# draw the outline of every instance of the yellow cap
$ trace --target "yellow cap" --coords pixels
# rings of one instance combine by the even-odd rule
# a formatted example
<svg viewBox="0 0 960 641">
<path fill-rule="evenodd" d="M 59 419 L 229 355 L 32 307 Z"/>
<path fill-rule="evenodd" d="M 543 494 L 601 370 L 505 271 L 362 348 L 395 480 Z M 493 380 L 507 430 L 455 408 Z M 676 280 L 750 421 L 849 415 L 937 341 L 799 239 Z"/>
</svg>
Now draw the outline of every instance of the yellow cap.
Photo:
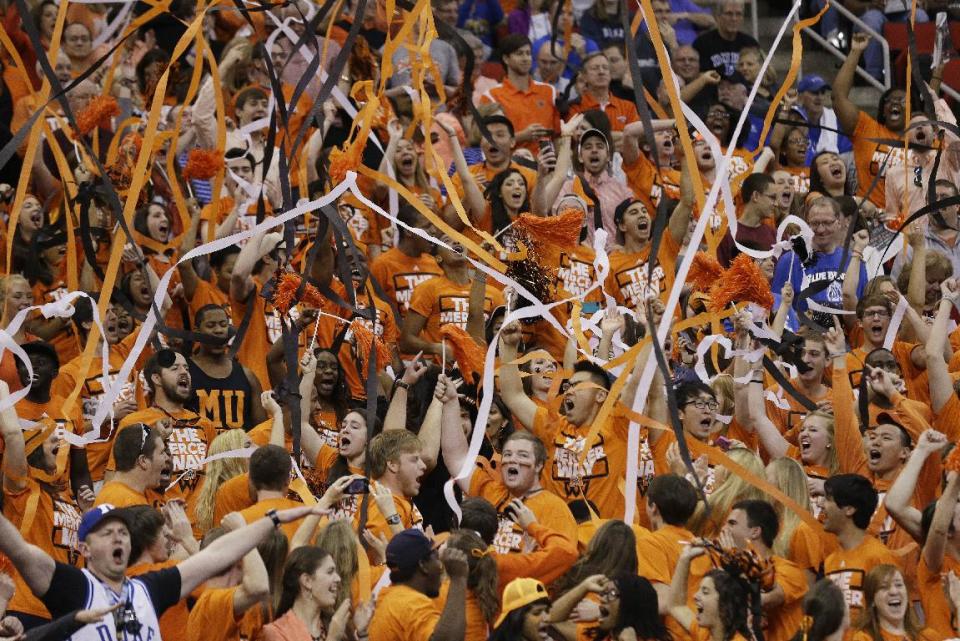
<svg viewBox="0 0 960 641">
<path fill-rule="evenodd" d="M 504 590 L 501 612 L 494 627 L 499 627 L 511 612 L 537 601 L 549 599 L 547 591 L 542 582 L 532 578 L 518 578 L 508 583 Z"/>
</svg>

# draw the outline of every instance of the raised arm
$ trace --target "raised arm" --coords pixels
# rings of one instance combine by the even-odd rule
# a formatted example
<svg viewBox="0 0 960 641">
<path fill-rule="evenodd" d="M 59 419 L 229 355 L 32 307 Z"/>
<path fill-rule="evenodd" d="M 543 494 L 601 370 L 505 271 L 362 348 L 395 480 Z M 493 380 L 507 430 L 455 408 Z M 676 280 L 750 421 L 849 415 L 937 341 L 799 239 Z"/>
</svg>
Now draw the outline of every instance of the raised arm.
<svg viewBox="0 0 960 641">
<path fill-rule="evenodd" d="M 527 429 L 532 431 L 538 406 L 528 397 L 523 388 L 518 366 L 515 362 L 518 356 L 518 346 L 522 335 L 519 323 L 515 322 L 501 329 L 500 354 L 501 359 L 500 378 L 501 398 L 513 414 Z"/>
<path fill-rule="evenodd" d="M 545 216 L 549 214 L 572 167 L 572 138 L 584 115 L 578 114 L 565 123 L 561 123 L 561 133 L 558 140 L 557 153 L 557 162 L 553 171 L 545 181 L 542 189 L 535 192 L 538 196 L 537 202 L 531 203 L 534 213 Z"/>
<path fill-rule="evenodd" d="M 941 285 L 942 296 L 933 325 L 930 328 L 929 337 L 926 344 L 925 353 L 931 402 L 931 407 L 937 416 L 954 395 L 953 380 L 948 370 L 948 365 L 943 354 L 950 341 L 944 340 L 948 334 L 948 324 L 952 313 L 960 296 L 960 286 L 955 279 L 951 278 L 944 281 Z"/>
<path fill-rule="evenodd" d="M 836 76 L 833 84 L 832 99 L 832 106 L 836 113 L 840 126 L 848 136 L 853 136 L 859 118 L 860 110 L 850 99 L 850 92 L 853 86 L 856 71 L 861 57 L 870 42 L 870 36 L 865 33 L 853 33 L 850 51 Z"/>
<path fill-rule="evenodd" d="M 270 579 L 263 561 L 255 547 L 242 558 L 242 579 L 239 588 L 234 592 L 233 603 L 234 618 L 238 619 L 249 609 L 270 595 Z M 236 512 L 225 515 L 220 524 L 231 531 L 239 530 L 246 525 L 244 518 Z"/>
<path fill-rule="evenodd" d="M 911 307 L 918 313 L 922 313 L 924 308 L 927 284 L 926 271 L 926 262 L 927 250 L 924 235 L 918 224 L 914 222 L 910 227 L 907 235 L 909 244 L 912 250 L 912 256 L 906 297 Z"/>
<path fill-rule="evenodd" d="M 842 286 L 842 294 L 843 310 L 852 312 L 857 308 L 861 266 L 863 262 L 863 252 L 869 244 L 869 233 L 865 230 L 859 230 L 853 234 L 850 254 Z M 856 316 L 852 314 L 844 314 L 840 316 L 847 331 L 853 330 L 857 322 Z"/>
<path fill-rule="evenodd" d="M 884 504 L 890 516 L 906 531 L 917 540 L 922 539 L 921 512 L 912 505 L 918 481 L 929 456 L 943 449 L 947 440 L 944 435 L 931 429 L 923 432 L 905 464 L 884 497 Z"/>
<path fill-rule="evenodd" d="M 668 599 L 668 610 L 670 614 L 685 630 L 689 631 L 694 621 L 694 614 L 688 605 L 688 586 L 690 567 L 693 558 L 704 554 L 704 548 L 689 544 L 680 555 L 671 582 Z"/>
<path fill-rule="evenodd" d="M 441 551 L 440 558 L 449 579 L 449 587 L 445 604 L 440 617 L 430 637 L 430 641 L 460 641 L 464 639 L 466 624 L 465 618 L 468 566 L 466 555 L 463 551 L 447 547 Z"/>
<path fill-rule="evenodd" d="M 441 413 L 441 433 L 440 438 L 441 450 L 445 465 L 452 476 L 458 475 L 467 457 L 469 446 L 467 438 L 461 427 L 459 402 L 456 395 L 444 395 Z M 464 492 L 469 492 L 471 476 L 456 481 Z"/>
<path fill-rule="evenodd" d="M 695 200 L 695 193 L 687 162 L 681 161 L 681 176 L 680 187 L 681 195 L 680 200 L 674 209 L 668 223 L 668 229 L 672 238 L 677 245 L 681 245 L 686 234 L 693 211 Z"/>
<path fill-rule="evenodd" d="M 643 121 L 636 121 L 628 124 L 624 127 L 623 133 L 621 155 L 622 153 L 624 165 L 629 165 L 635 162 L 639 157 L 641 153 L 640 146 L 640 139 L 646 137 L 646 131 Z M 675 127 L 676 123 L 676 119 L 655 119 L 651 121 L 651 126 L 654 132 Z"/>
<path fill-rule="evenodd" d="M 923 559 L 931 573 L 939 573 L 942 567 L 955 510 L 960 492 L 960 474 L 950 471 L 947 475 L 947 484 L 942 495 L 937 502 L 932 521 L 923 548 Z"/>
<path fill-rule="evenodd" d="M 476 222 L 484 215 L 487 204 L 477 183 L 470 171 L 455 130 L 440 119 L 433 120 L 443 129 L 448 138 L 456 170 L 461 179 L 464 190 L 463 204 L 470 219 Z M 457 220 L 462 225 L 458 216 L 450 217 Z"/>
<path fill-rule="evenodd" d="M 441 412 L 446 399 L 450 397 L 457 398 L 457 391 L 456 382 L 441 374 L 438 378 L 433 397 L 425 415 L 418 434 L 421 445 L 421 458 L 424 462 L 428 473 L 436 467 L 439 457 L 441 442 Z"/>
<path fill-rule="evenodd" d="M 407 404 L 409 396 L 408 389 L 417 383 L 429 369 L 428 365 L 420 360 L 420 354 L 418 354 L 409 366 L 405 368 L 399 380 L 395 383 L 392 397 L 383 422 L 383 431 L 402 430 L 407 429 Z"/>
<path fill-rule="evenodd" d="M 271 518 L 266 516 L 221 537 L 204 549 L 177 565 L 181 578 L 181 599 L 185 598 L 204 581 L 223 572 L 255 548 L 266 535 L 281 524 L 292 522 L 319 510 L 318 506 L 305 506 L 276 511 L 275 516 L 279 523 L 275 524 Z M 0 535 L 4 534 L 0 528 Z"/>
<path fill-rule="evenodd" d="M 0 412 L 0 432 L 3 436 L 4 448 L 2 459 L 3 486 L 5 490 L 12 492 L 19 492 L 26 488 L 29 475 L 29 468 L 26 455 L 23 431 L 20 425 L 18 416 L 12 406 Z M 7 401 L 9 394 L 8 386 L 5 381 L 0 380 L 0 402 Z"/>
<path fill-rule="evenodd" d="M 570 618 L 576 607 L 589 594 L 601 594 L 606 590 L 610 582 L 608 578 L 600 573 L 588 577 L 556 599 L 553 603 L 548 614 L 548 619 L 554 626 L 568 641 L 572 641 L 577 638 L 576 626 L 571 625 Z"/>
<path fill-rule="evenodd" d="M 11 523 L 6 517 L 0 514 L 0 552 L 4 553 L 14 565 L 28 587 L 36 595 L 42 597 L 50 588 L 56 566 L 54 560 L 40 548 L 27 542 L 21 535 L 18 528 Z"/>
<path fill-rule="evenodd" d="M 231 275 L 230 294 L 234 301 L 244 301 L 255 286 L 252 276 L 255 265 L 263 256 L 260 250 L 269 234 L 264 231 L 250 238 L 241 250 L 237 258 Z M 281 236 L 272 232 L 271 236 Z"/>
<path fill-rule="evenodd" d="M 199 227 L 201 210 L 195 199 L 187 199 L 187 206 L 191 216 L 189 226 L 183 237 L 179 251 L 181 257 L 194 249 L 196 242 L 196 238 Z M 188 301 L 192 300 L 200 279 L 193 267 L 192 259 L 178 263 L 177 268 L 183 288 L 184 297 Z"/>
<path fill-rule="evenodd" d="M 312 398 L 315 393 L 316 357 L 308 350 L 301 359 L 301 378 L 298 390 L 300 397 L 300 414 L 301 418 L 300 437 L 301 448 L 308 461 L 315 462 L 324 442 L 308 420 L 311 415 Z"/>
</svg>

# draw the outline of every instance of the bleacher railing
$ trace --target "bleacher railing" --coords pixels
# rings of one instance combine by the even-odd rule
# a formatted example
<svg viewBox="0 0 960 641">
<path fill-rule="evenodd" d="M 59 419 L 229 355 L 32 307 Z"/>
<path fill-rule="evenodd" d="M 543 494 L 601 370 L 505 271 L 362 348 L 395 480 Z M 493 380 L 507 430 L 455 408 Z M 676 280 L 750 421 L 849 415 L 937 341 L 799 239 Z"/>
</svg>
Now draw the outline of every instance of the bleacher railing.
<svg viewBox="0 0 960 641">
<path fill-rule="evenodd" d="M 885 91 L 891 87 L 891 67 L 889 43 L 882 35 L 871 28 L 854 14 L 839 3 L 830 3 L 831 7 L 839 12 L 851 21 L 855 27 L 879 41 L 883 51 L 883 81 L 878 80 L 871 75 L 861 66 L 857 67 L 856 72 L 858 76 L 880 91 Z M 804 33 L 821 46 L 827 52 L 842 61 L 846 59 L 847 54 L 821 35 L 814 28 L 808 27 L 803 29 Z M 799 23 L 799 17 L 795 15 L 795 20 Z"/>
</svg>

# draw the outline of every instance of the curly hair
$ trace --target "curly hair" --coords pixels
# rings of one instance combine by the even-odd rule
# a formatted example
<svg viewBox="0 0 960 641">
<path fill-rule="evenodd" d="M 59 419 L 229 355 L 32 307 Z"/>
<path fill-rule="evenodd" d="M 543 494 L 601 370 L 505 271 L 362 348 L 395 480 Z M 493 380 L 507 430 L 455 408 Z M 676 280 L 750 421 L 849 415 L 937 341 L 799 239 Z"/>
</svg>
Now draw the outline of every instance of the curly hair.
<svg viewBox="0 0 960 641">
<path fill-rule="evenodd" d="M 724 632 L 724 641 L 729 641 L 738 633 L 749 639 L 753 637 L 748 625 L 747 610 L 743 605 L 748 602 L 748 590 L 742 579 L 733 575 L 722 569 L 713 569 L 704 576 L 703 580 L 711 579 L 718 596 L 718 613 Z"/>
</svg>

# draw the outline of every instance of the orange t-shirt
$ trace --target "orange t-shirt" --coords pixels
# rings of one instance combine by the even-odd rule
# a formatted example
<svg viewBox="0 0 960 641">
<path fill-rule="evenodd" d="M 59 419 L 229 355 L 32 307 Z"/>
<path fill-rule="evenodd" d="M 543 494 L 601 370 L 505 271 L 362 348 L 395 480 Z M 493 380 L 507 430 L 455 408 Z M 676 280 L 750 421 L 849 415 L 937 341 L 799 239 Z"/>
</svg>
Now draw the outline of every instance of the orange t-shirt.
<svg viewBox="0 0 960 641">
<path fill-rule="evenodd" d="M 646 578 L 652 583 L 660 583 L 669 586 L 684 546 L 680 541 L 693 541 L 696 537 L 689 531 L 679 526 L 665 525 L 653 532 L 648 532 L 641 536 L 637 536 L 636 549 L 638 561 L 638 574 Z M 708 557 L 702 556 L 691 561 L 688 583 L 688 605 L 693 606 L 693 600 L 702 578 L 711 568 L 711 563 Z M 689 639 L 694 632 L 687 633 L 677 621 L 671 617 L 667 617 L 666 623 L 675 640 Z"/>
<path fill-rule="evenodd" d="M 82 514 L 76 503 L 65 493 L 52 494 L 44 489 L 33 478 L 27 478 L 25 488 L 17 493 L 4 489 L 3 514 L 21 533 L 27 542 L 37 546 L 56 561 L 79 567 L 81 559 L 78 547 L 78 531 Z M 15 568 L 11 567 L 9 572 L 15 583 L 14 593 L 7 610 L 49 619 L 50 615 L 43 603 L 35 596 Z M 26 514 L 34 509 L 32 522 L 25 523 Z"/>
<path fill-rule="evenodd" d="M 99 349 L 85 370 L 81 369 L 82 354 L 60 368 L 58 377 L 52 382 L 51 395 L 67 399 L 79 385 L 81 391 L 73 410 L 78 418 L 78 424 L 83 426 L 80 430 L 86 429 L 86 423 L 93 418 L 105 388 L 114 383 L 125 360 L 132 350 L 139 330 L 135 330 L 123 340 L 109 348 L 107 380 L 104 380 Z M 89 470 L 93 481 L 102 480 L 111 451 L 113 442 L 109 420 L 105 420 L 101 427 L 98 438 L 103 440 L 87 444 L 86 448 Z M 145 361 L 152 355 L 153 351 L 148 345 L 137 358 L 135 366 L 118 399 L 122 399 L 132 395 L 140 401 L 144 395 L 136 372 L 140 371 Z"/>
<path fill-rule="evenodd" d="M 161 636 L 165 638 L 174 639 L 181 638 L 185 629 L 186 631 L 189 612 L 187 605 L 187 599 L 181 599 L 165 611 L 159 620 Z M 136 577 L 146 573 L 174 567 L 179 563 L 175 560 L 171 559 L 165 562 L 155 563 L 146 563 L 138 564 L 128 567 L 126 574 L 130 577 Z"/>
<path fill-rule="evenodd" d="M 596 505 L 599 516 L 603 518 L 622 518 L 624 513 L 624 495 L 620 488 L 626 470 L 628 420 L 615 409 L 589 446 L 584 441 L 591 428 L 589 425 L 575 426 L 554 410 L 539 406 L 536 413 L 531 431 L 543 441 L 547 451 L 547 461 L 542 474 L 543 487 L 566 502 L 586 498 Z M 580 458 L 586 445 L 590 450 L 582 464 Z"/>
<path fill-rule="evenodd" d="M 675 269 L 675 265 L 680 249 L 669 232 L 663 234 L 658 254 L 658 260 L 649 274 L 648 265 L 651 247 L 649 245 L 639 252 L 627 253 L 619 250 L 610 253 L 610 271 L 605 284 L 605 289 L 612 294 L 619 304 L 636 310 L 647 294 L 651 293 L 659 297 L 666 291 L 672 282 Z"/>
<path fill-rule="evenodd" d="M 166 500 L 181 498 L 186 502 L 188 513 L 192 514 L 200 483 L 204 475 L 205 464 L 203 463 L 210 445 L 216 437 L 216 430 L 211 422 L 188 409 L 171 416 L 175 419 L 172 430 L 166 441 L 171 456 L 174 485 L 166 491 Z M 140 422 L 149 426 L 163 420 L 169 420 L 170 415 L 156 407 L 151 407 L 132 413 L 119 422 L 118 432 Z M 106 468 L 111 471 L 115 469 L 112 450 Z"/>
<path fill-rule="evenodd" d="M 254 288 L 250 296 L 250 304 L 254 305 L 250 313 L 250 321 L 243 336 L 242 343 L 236 355 L 241 364 L 248 368 L 256 375 L 264 390 L 272 389 L 270 382 L 265 356 L 269 350 L 271 345 L 282 338 L 282 325 L 279 312 L 259 294 L 263 285 L 254 277 Z M 232 320 L 234 327 L 240 327 L 247 309 L 247 301 L 236 300 L 231 295 Z M 301 342 L 304 335 L 300 334 Z"/>
<path fill-rule="evenodd" d="M 780 586 L 784 594 L 784 602 L 776 608 L 765 613 L 767 624 L 764 634 L 765 641 L 788 641 L 792 639 L 800 625 L 803 616 L 802 601 L 808 589 L 807 579 L 802 569 L 792 562 L 781 557 L 774 556 L 770 558 L 774 568 L 776 585 Z"/>
<path fill-rule="evenodd" d="M 640 153 L 636 161 L 622 166 L 625 176 L 627 186 L 636 194 L 648 194 L 652 204 L 656 208 L 665 194 L 669 199 L 680 200 L 680 172 L 669 167 L 661 166 L 659 173 L 653 162 L 644 154 Z"/>
<path fill-rule="evenodd" d="M 504 510 L 514 498 L 502 482 L 501 475 L 486 458 L 480 457 L 477 461 L 477 468 L 472 475 L 469 495 L 482 497 L 492 504 L 498 510 L 498 530 L 492 543 L 499 554 L 530 551 L 535 548 L 536 544 L 517 523 L 508 518 Z M 523 498 L 523 502 L 535 514 L 537 522 L 566 536 L 573 544 L 577 540 L 577 524 L 565 502 L 557 496 L 545 490 L 541 490 Z"/>
<path fill-rule="evenodd" d="M 950 607 L 944 592 L 942 578 L 950 572 L 960 574 L 960 562 L 949 554 L 945 554 L 940 571 L 935 573 L 930 570 L 921 553 L 917 574 L 917 586 L 925 619 L 925 624 L 944 638 L 951 638 L 956 636 L 953 618 Z"/>
<path fill-rule="evenodd" d="M 487 641 L 491 630 L 490 626 L 484 617 L 477 598 L 473 590 L 467 589 L 466 593 L 464 613 L 465 619 L 465 633 L 463 637 L 463 641 Z M 438 610 L 442 611 L 445 606 L 449 589 L 449 581 L 444 581 L 441 587 L 440 594 L 434 601 Z"/>
<path fill-rule="evenodd" d="M 403 584 L 389 585 L 380 592 L 376 602 L 375 610 L 368 629 L 369 637 L 378 641 L 429 641 L 440 618 L 440 611 L 432 600 L 424 594 Z"/>
<path fill-rule="evenodd" d="M 269 510 L 280 510 L 297 507 L 303 507 L 303 504 L 291 500 L 284 497 L 259 500 L 251 506 L 240 511 L 240 513 L 248 524 L 252 523 L 264 517 Z M 302 521 L 302 519 L 281 524 L 280 529 L 290 542 L 296 532 Z"/>
<path fill-rule="evenodd" d="M 892 147 L 890 145 L 874 142 L 873 139 L 902 139 L 901 135 L 896 134 L 861 110 L 855 128 L 850 136 L 853 146 L 853 153 L 858 179 L 857 198 L 864 198 L 885 163 L 884 172 L 895 166 L 902 166 L 904 162 L 904 149 L 902 144 Z M 870 193 L 869 200 L 875 204 L 882 211 L 885 207 L 886 194 L 885 179 L 881 176 L 876 185 Z"/>
<path fill-rule="evenodd" d="M 413 290 L 419 284 L 435 276 L 439 276 L 443 273 L 433 256 L 425 253 L 417 257 L 411 257 L 394 247 L 381 254 L 371 262 L 369 269 L 371 276 L 379 283 L 390 302 L 396 305 L 402 318 L 408 311 Z"/>
<path fill-rule="evenodd" d="M 47 341 L 55 348 L 60 363 L 66 363 L 81 353 L 81 346 L 79 345 L 74 324 L 68 320 L 65 326 Z M 48 286 L 39 281 L 32 286 L 34 305 L 41 305 L 57 301 L 64 297 L 70 291 L 63 276 L 54 279 L 53 283 Z"/>
<path fill-rule="evenodd" d="M 224 482 L 217 490 L 215 496 L 214 525 L 219 524 L 225 515 L 234 512 L 240 512 L 254 505 L 255 501 L 251 494 L 249 483 L 249 477 L 247 473 L 243 473 Z"/>
<path fill-rule="evenodd" d="M 229 317 L 231 307 L 230 304 L 229 295 L 220 290 L 216 285 L 204 280 L 200 279 L 197 284 L 193 296 L 188 304 L 191 327 L 193 324 L 196 312 L 208 305 L 216 305 L 224 308 L 227 312 Z"/>
<path fill-rule="evenodd" d="M 800 521 L 794 530 L 789 543 L 788 558 L 803 570 L 808 570 L 814 573 L 818 573 L 826 556 L 822 536 L 804 521 Z"/>
<path fill-rule="evenodd" d="M 401 525 L 404 530 L 412 528 L 423 529 L 423 518 L 419 510 L 412 500 L 394 493 L 393 498 L 397 512 L 401 519 Z M 376 536 L 383 536 L 388 539 L 392 537 L 392 532 L 383 515 L 380 511 L 372 496 L 368 503 L 366 527 Z M 353 499 L 354 508 L 353 521 L 355 530 L 359 525 L 360 515 L 359 504 L 364 495 L 353 495 L 344 499 L 346 503 L 348 499 Z M 371 488 L 375 487 L 377 482 L 371 481 Z"/>
<path fill-rule="evenodd" d="M 240 586 L 225 588 L 208 588 L 203 591 L 190 610 L 186 626 L 186 641 L 239 641 L 239 621 L 235 618 L 233 606 L 234 595 Z"/>
<path fill-rule="evenodd" d="M 441 343 L 440 329 L 445 325 L 452 323 L 465 330 L 469 311 L 469 301 L 471 284 L 458 285 L 444 276 L 438 276 L 420 284 L 415 288 L 411 299 L 410 310 L 426 318 L 426 323 L 421 333 L 422 339 L 435 343 Z M 493 310 L 505 304 L 503 294 L 494 287 L 487 285 L 484 301 L 484 319 L 488 319 Z"/>
<path fill-rule="evenodd" d="M 106 504 L 110 504 L 117 508 L 139 505 L 149 505 L 151 504 L 146 495 L 117 480 L 111 480 L 103 485 L 95 500 L 95 506 Z"/>
<path fill-rule="evenodd" d="M 854 621 L 865 605 L 863 589 L 863 581 L 866 574 L 876 566 L 884 564 L 899 566 L 899 559 L 890 550 L 874 537 L 866 535 L 858 546 L 850 550 L 839 548 L 827 556 L 824 562 L 824 576 L 834 582 L 843 591 L 851 612 L 851 617 Z"/>
</svg>

